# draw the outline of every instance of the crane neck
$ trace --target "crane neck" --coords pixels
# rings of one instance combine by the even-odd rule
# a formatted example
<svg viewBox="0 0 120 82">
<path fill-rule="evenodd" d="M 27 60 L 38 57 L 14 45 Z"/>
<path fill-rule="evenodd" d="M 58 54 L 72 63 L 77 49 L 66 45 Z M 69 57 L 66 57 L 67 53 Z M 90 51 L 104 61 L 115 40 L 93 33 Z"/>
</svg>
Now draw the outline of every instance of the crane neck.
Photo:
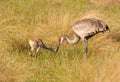
<svg viewBox="0 0 120 82">
<path fill-rule="evenodd" d="M 51 47 L 47 47 L 44 43 L 41 47 L 52 52 L 55 52 L 53 48 Z"/>
<path fill-rule="evenodd" d="M 77 43 L 80 39 L 80 37 L 76 35 L 74 35 L 74 39 L 70 39 L 68 36 L 64 36 L 64 37 L 67 41 L 68 43 L 73 44 Z"/>
</svg>

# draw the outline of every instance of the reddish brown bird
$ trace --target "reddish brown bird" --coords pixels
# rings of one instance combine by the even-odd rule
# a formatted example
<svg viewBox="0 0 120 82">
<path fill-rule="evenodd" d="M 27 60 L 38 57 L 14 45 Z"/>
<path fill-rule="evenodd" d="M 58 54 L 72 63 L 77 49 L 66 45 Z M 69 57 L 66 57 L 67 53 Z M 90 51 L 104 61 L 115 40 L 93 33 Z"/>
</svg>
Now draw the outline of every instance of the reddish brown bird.
<svg viewBox="0 0 120 82">
<path fill-rule="evenodd" d="M 29 40 L 29 44 L 31 48 L 29 52 L 29 54 L 31 57 L 34 50 L 35 52 L 35 57 L 37 58 L 38 53 L 41 47 L 42 48 L 43 48 L 52 52 L 55 52 L 53 48 L 49 47 L 46 46 L 40 38 L 32 38 L 30 39 Z"/>
<path fill-rule="evenodd" d="M 64 40 L 67 40 L 68 43 L 73 44 L 77 43 L 80 39 L 81 38 L 84 42 L 84 51 L 87 56 L 88 50 L 88 39 L 97 34 L 102 32 L 103 33 L 108 30 L 109 32 L 110 30 L 107 24 L 101 20 L 99 20 L 94 18 L 90 18 L 88 19 L 84 19 L 77 22 L 72 25 L 72 29 L 74 33 L 74 39 L 69 39 L 69 37 L 65 35 L 61 36 L 59 39 L 59 41 L 56 52 L 58 51 L 61 44 Z"/>
</svg>

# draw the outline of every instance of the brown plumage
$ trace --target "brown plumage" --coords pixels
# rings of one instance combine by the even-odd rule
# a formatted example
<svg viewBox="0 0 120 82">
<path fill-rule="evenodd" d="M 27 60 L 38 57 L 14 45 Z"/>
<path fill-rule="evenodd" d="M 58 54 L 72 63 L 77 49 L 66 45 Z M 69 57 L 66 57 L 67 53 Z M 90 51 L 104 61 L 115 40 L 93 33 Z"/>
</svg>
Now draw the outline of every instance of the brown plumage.
<svg viewBox="0 0 120 82">
<path fill-rule="evenodd" d="M 29 42 L 29 44 L 31 48 L 29 52 L 29 55 L 32 56 L 32 52 L 35 51 L 35 56 L 37 59 L 37 55 L 41 47 L 42 48 L 46 49 L 52 52 L 55 52 L 53 48 L 49 47 L 46 46 L 40 38 L 32 38 L 28 40 Z"/>
</svg>

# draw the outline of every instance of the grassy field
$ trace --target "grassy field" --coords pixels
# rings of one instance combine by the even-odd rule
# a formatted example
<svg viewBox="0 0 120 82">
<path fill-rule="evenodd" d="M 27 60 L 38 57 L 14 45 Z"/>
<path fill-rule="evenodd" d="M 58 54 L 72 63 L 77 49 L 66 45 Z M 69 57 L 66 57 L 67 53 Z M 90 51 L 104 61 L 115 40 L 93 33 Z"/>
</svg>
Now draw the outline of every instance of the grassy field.
<svg viewBox="0 0 120 82">
<path fill-rule="evenodd" d="M 120 0 L 0 0 L 0 82 L 120 82 Z M 103 20 L 107 23 L 110 28 L 111 32 L 107 32 L 103 34 L 99 34 L 89 40 L 89 58 L 86 60 L 84 60 L 83 55 L 83 42 L 81 41 L 75 45 L 71 45 L 66 42 L 63 43 L 58 53 L 56 54 L 50 52 L 43 49 L 39 52 L 39 56 L 37 60 L 33 57 L 28 56 L 28 52 L 30 48 L 28 44 L 28 39 L 35 36 L 39 37 L 49 46 L 56 48 L 57 43 L 60 36 L 65 34 L 73 38 L 73 34 L 71 29 L 71 25 L 75 22 L 79 20 L 85 18 L 95 18 Z"/>
</svg>

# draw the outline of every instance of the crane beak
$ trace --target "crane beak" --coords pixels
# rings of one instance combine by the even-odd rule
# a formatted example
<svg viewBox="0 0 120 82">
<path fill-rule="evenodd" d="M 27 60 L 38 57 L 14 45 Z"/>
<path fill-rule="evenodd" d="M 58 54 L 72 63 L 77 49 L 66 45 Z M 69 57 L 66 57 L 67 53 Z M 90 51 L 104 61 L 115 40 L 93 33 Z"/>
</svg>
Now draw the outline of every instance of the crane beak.
<svg viewBox="0 0 120 82">
<path fill-rule="evenodd" d="M 57 46 L 57 48 L 55 52 L 57 53 L 60 47 L 60 42 Z"/>
</svg>

